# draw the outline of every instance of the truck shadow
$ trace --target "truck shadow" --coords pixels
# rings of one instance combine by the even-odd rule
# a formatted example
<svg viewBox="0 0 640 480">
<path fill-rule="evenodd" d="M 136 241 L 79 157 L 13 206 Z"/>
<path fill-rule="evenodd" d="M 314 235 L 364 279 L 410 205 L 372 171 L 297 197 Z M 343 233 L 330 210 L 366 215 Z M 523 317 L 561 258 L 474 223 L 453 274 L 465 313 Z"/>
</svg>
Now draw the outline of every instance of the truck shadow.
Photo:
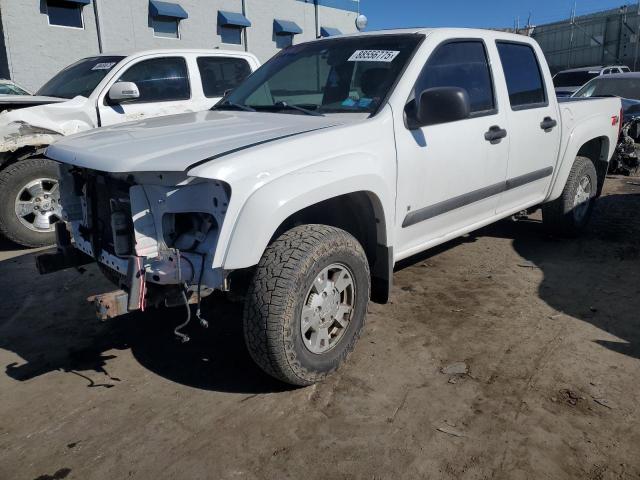
<svg viewBox="0 0 640 480">
<path fill-rule="evenodd" d="M 185 319 L 185 308 L 153 310 L 140 314 L 133 314 L 103 323 L 96 320 L 86 298 L 93 293 L 114 290 L 93 265 L 81 275 L 74 271 L 59 272 L 49 277 L 38 277 L 35 267 L 34 253 L 0 263 L 0 289 L 3 293 L 3 304 L 0 316 L 0 349 L 15 353 L 19 358 L 5 366 L 5 374 L 14 380 L 27 381 L 54 371 L 61 371 L 78 376 L 90 388 L 113 388 L 136 368 L 127 365 L 125 351 L 129 350 L 137 362 L 147 369 L 173 382 L 205 390 L 250 394 L 278 392 L 290 388 L 265 374 L 253 363 L 244 345 L 241 320 L 241 306 L 219 297 L 203 305 L 203 313 L 210 323 L 210 329 L 203 329 L 195 320 L 186 330 L 192 340 L 184 345 L 176 339 L 172 330 Z M 118 357 L 125 357 L 112 363 Z"/>
<path fill-rule="evenodd" d="M 501 222 L 477 232 L 476 236 L 491 236 L 513 239 L 513 246 L 517 253 L 542 271 L 544 278 L 538 288 L 539 297 L 553 308 L 567 315 L 586 322 L 616 338 L 595 341 L 600 345 L 615 352 L 640 359 L 640 194 L 615 194 L 599 198 L 590 227 L 583 237 L 576 239 L 566 239 L 554 238 L 546 233 L 540 221 Z"/>
<path fill-rule="evenodd" d="M 19 356 L 5 367 L 5 373 L 14 380 L 28 381 L 53 371 L 61 371 L 76 375 L 91 388 L 114 388 L 128 374 L 136 371 L 126 364 L 127 350 L 143 367 L 173 382 L 205 390 L 250 394 L 284 391 L 290 388 L 266 375 L 253 363 L 244 345 L 241 322 L 242 306 L 219 297 L 207 303 L 204 312 L 212 327 L 205 331 L 194 321 L 187 331 L 193 340 L 186 344 L 179 343 L 173 334 L 173 328 L 184 320 L 184 308 L 150 311 L 102 323 L 95 320 L 92 308 L 85 300 L 89 295 L 114 289 L 92 265 L 82 274 L 72 271 L 60 272 L 48 277 L 39 277 L 34 266 L 34 253 L 0 262 L 0 289 L 3 299 L 0 309 L 0 348 Z M 539 297 L 554 309 L 591 324 L 616 338 L 596 341 L 602 346 L 619 353 L 640 359 L 640 205 L 640 194 L 617 194 L 600 198 L 591 228 L 583 238 L 572 240 L 551 238 L 537 221 L 501 222 L 401 263 L 396 268 L 403 269 L 444 251 L 481 237 L 510 238 L 517 253 L 543 271 L 544 277 L 538 289 Z"/>
</svg>

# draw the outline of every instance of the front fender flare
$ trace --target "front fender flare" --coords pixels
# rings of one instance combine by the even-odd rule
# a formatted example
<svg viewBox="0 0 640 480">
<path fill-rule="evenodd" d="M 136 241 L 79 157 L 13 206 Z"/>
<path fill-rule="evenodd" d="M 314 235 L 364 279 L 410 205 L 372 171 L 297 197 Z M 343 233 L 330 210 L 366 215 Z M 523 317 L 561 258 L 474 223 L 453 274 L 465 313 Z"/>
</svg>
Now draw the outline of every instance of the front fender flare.
<svg viewBox="0 0 640 480">
<path fill-rule="evenodd" d="M 391 221 L 394 217 L 393 185 L 388 185 L 382 172 L 383 167 L 367 155 L 345 155 L 284 175 L 265 184 L 254 190 L 244 203 L 234 223 L 223 258 L 223 268 L 230 270 L 252 267 L 258 263 L 274 234 L 285 220 L 292 215 L 310 206 L 329 199 L 356 192 L 365 192 L 376 199 L 384 217 L 378 226 L 379 243 L 390 244 L 392 238 Z"/>
</svg>

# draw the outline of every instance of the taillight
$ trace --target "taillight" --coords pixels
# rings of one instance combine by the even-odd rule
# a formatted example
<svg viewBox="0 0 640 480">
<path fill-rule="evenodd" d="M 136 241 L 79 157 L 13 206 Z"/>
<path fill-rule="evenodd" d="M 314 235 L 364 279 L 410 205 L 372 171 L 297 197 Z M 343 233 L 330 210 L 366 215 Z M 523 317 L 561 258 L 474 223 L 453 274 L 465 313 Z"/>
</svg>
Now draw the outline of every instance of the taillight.
<svg viewBox="0 0 640 480">
<path fill-rule="evenodd" d="M 618 124 L 619 130 L 618 134 L 620 135 L 622 130 L 623 124 L 624 115 L 624 111 L 623 108 L 621 108 L 619 117 L 618 118 Z"/>
</svg>

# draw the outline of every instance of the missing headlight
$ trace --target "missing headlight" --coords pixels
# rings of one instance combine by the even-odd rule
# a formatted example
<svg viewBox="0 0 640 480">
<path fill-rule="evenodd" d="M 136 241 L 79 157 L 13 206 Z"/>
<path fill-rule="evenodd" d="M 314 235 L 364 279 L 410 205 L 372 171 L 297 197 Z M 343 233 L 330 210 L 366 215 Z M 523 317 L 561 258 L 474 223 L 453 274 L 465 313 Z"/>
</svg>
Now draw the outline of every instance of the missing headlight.
<svg viewBox="0 0 640 480">
<path fill-rule="evenodd" d="M 164 242 L 168 248 L 174 248 L 184 252 L 196 251 L 199 245 L 205 242 L 209 233 L 217 231 L 218 227 L 216 220 L 212 215 L 205 213 L 193 212 L 191 213 L 168 213 L 163 216 L 163 226 Z"/>
</svg>

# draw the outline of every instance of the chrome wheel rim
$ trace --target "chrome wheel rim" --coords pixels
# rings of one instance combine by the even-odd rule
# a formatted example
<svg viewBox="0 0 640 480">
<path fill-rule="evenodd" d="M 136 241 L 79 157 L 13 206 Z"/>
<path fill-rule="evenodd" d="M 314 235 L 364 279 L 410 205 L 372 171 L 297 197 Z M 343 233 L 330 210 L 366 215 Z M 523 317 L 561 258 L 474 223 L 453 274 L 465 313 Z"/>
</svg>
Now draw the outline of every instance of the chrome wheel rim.
<svg viewBox="0 0 640 480">
<path fill-rule="evenodd" d="M 355 285 L 352 272 L 345 265 L 336 263 L 325 268 L 317 275 L 307 292 L 302 310 L 300 325 L 303 341 L 307 349 L 314 354 L 323 354 L 334 348 L 344 336 L 353 316 L 355 304 Z"/>
<path fill-rule="evenodd" d="M 40 178 L 32 181 L 25 185 L 20 191 L 16 197 L 15 202 L 15 213 L 20 223 L 32 231 L 42 233 L 48 233 L 54 231 L 56 222 L 61 219 L 61 211 L 58 180 L 51 178 Z"/>
<path fill-rule="evenodd" d="M 591 178 L 586 174 L 579 182 L 574 201 L 573 211 L 576 222 L 581 223 L 586 217 L 591 199 L 593 188 Z"/>
</svg>

